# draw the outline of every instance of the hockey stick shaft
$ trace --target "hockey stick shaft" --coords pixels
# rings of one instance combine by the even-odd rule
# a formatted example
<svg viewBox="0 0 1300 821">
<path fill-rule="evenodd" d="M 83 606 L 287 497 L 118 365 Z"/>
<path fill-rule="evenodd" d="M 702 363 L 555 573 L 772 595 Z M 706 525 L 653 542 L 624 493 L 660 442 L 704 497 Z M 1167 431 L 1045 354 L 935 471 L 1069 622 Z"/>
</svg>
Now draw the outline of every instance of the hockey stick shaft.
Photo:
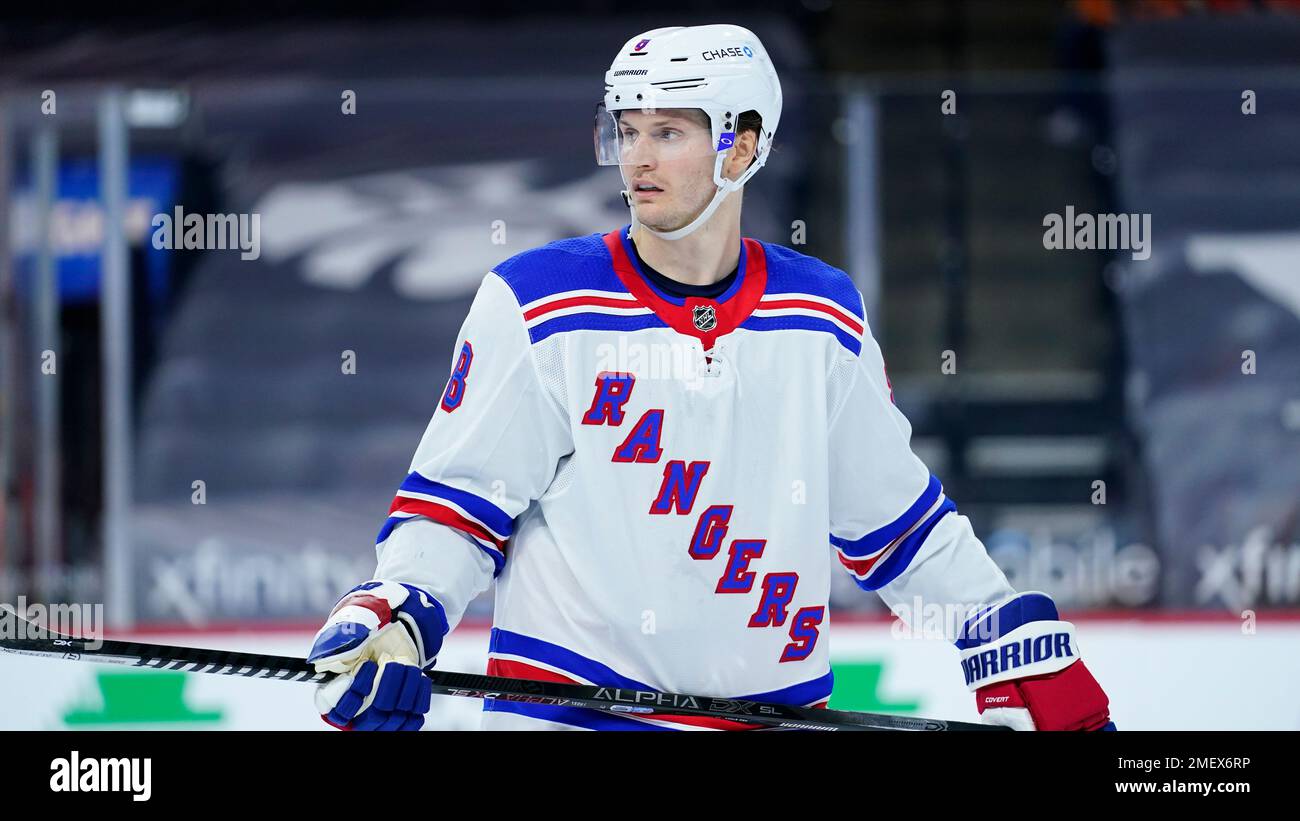
<svg viewBox="0 0 1300 821">
<path fill-rule="evenodd" d="M 427 672 L 436 694 L 594 709 L 609 713 L 652 717 L 658 715 L 694 716 L 791 729 L 835 731 L 908 730 L 912 731 L 1003 730 L 988 725 L 901 716 L 811 708 L 759 702 L 628 689 L 432 670 Z M 323 683 L 335 675 L 319 672 L 303 658 L 112 640 L 93 641 L 53 633 L 11 615 L 26 631 L 11 630 L 0 636 L 0 650 L 24 655 L 118 664 L 139 667 L 278 680 Z M 20 635 L 37 637 L 9 638 Z"/>
</svg>

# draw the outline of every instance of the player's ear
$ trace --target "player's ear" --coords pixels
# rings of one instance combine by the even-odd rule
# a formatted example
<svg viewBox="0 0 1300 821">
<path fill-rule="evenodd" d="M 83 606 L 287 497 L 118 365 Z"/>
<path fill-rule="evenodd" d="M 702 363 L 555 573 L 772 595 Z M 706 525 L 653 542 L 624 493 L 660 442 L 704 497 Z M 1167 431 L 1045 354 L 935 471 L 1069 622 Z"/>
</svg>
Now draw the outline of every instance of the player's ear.
<svg viewBox="0 0 1300 821">
<path fill-rule="evenodd" d="M 729 179 L 738 179 L 752 163 L 756 155 L 757 143 L 757 134 L 753 131 L 747 130 L 739 133 L 733 146 L 729 151 L 724 167 L 724 175 Z"/>
</svg>

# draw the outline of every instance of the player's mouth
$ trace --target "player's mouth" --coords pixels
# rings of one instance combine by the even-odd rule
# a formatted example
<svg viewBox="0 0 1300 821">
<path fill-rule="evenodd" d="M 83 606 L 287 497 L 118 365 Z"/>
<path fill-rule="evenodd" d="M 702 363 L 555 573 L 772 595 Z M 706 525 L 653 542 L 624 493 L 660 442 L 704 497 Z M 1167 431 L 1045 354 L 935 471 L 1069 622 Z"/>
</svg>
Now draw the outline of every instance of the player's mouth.
<svg viewBox="0 0 1300 821">
<path fill-rule="evenodd" d="M 633 185 L 633 193 L 635 198 L 639 200 L 651 200 L 664 193 L 662 189 L 650 183 L 638 183 Z"/>
</svg>

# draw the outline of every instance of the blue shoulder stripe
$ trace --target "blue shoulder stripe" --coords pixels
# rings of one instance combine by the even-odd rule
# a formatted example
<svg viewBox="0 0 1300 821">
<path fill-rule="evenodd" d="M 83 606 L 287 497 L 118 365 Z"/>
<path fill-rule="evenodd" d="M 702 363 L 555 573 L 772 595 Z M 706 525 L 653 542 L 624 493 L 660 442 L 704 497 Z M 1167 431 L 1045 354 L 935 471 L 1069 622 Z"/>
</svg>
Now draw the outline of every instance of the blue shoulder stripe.
<svg viewBox="0 0 1300 821">
<path fill-rule="evenodd" d="M 649 328 L 664 328 L 669 327 L 655 314 L 641 314 L 625 316 L 592 312 L 588 313 L 570 314 L 540 323 L 528 329 L 531 342 L 535 344 L 556 333 L 580 330 L 599 330 L 634 331 Z"/>
<path fill-rule="evenodd" d="M 859 290 L 847 273 L 820 260 L 774 243 L 763 243 L 767 262 L 767 285 L 766 290 L 768 294 L 791 293 L 804 293 L 828 299 L 836 303 L 848 313 L 860 320 L 865 319 Z"/>
<path fill-rule="evenodd" d="M 626 293 L 626 289 L 615 273 L 601 234 L 591 234 L 586 236 L 559 240 L 537 248 L 522 252 L 498 264 L 493 269 L 511 288 L 521 306 L 558 293 L 576 290 L 596 290 Z"/>
<path fill-rule="evenodd" d="M 820 331 L 832 334 L 842 346 L 856 355 L 860 354 L 862 345 L 860 340 L 844 331 L 841 327 L 828 319 L 821 319 L 811 316 L 785 316 L 761 317 L 750 316 L 739 327 L 754 331 L 766 331 L 794 329 Z"/>
</svg>

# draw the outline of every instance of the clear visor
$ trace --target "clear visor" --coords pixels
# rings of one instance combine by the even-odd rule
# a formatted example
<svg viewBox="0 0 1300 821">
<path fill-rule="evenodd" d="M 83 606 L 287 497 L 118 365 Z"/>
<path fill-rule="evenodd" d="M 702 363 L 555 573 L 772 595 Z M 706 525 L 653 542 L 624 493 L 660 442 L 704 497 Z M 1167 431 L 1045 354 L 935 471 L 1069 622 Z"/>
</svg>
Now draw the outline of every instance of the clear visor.
<svg viewBox="0 0 1300 821">
<path fill-rule="evenodd" d="M 594 126 L 595 150 L 598 164 L 604 166 L 629 166 L 711 157 L 732 147 L 735 137 L 734 132 L 720 134 L 715 146 L 710 127 L 699 122 L 699 110 L 679 109 L 660 109 L 648 108 L 608 111 L 602 101 L 597 107 Z"/>
</svg>

